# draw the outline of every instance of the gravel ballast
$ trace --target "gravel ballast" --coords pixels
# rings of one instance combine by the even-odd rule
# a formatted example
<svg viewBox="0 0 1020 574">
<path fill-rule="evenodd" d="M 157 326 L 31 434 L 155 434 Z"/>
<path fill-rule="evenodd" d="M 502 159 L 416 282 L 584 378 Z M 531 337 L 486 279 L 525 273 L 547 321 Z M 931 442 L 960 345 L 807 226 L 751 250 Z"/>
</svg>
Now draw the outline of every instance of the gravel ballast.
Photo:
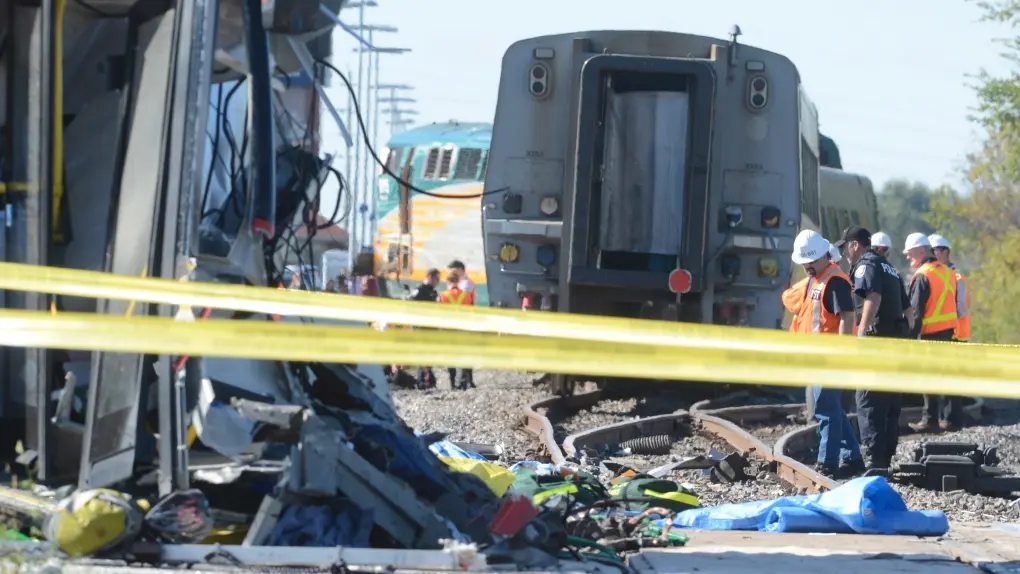
<svg viewBox="0 0 1020 574">
<path fill-rule="evenodd" d="M 480 370 L 475 371 L 474 379 L 478 388 L 465 391 L 451 390 L 445 369 L 435 369 L 439 389 L 424 391 L 391 387 L 392 398 L 398 413 L 409 426 L 421 432 L 447 432 L 449 440 L 498 445 L 503 447 L 503 461 L 512 462 L 533 457 L 539 449 L 539 441 L 523 429 L 523 412 L 527 406 L 549 396 L 544 389 L 533 384 L 539 375 L 515 372 Z"/>
</svg>

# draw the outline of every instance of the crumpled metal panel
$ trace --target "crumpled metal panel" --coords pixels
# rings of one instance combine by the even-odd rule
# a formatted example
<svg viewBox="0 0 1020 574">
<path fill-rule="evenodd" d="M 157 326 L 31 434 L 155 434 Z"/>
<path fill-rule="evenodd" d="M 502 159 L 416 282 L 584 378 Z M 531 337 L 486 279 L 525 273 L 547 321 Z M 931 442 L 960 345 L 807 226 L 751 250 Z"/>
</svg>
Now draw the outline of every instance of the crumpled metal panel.
<svg viewBox="0 0 1020 574">
<path fill-rule="evenodd" d="M 639 92 L 617 93 L 610 91 L 607 98 L 606 124 L 599 232 L 599 246 L 601 250 L 672 255 L 680 252 L 689 116 L 688 94 L 683 92 Z"/>
</svg>

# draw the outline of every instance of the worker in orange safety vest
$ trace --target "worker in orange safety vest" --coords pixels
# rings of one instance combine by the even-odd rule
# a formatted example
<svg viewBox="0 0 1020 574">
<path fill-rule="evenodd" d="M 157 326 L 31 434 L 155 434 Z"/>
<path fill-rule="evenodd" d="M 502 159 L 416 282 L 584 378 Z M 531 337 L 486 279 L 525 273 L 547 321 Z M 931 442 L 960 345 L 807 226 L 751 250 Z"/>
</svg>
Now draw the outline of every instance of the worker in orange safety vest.
<svg viewBox="0 0 1020 574">
<path fill-rule="evenodd" d="M 475 305 L 475 290 L 464 288 L 461 277 L 456 271 L 452 271 L 447 278 L 447 289 L 441 292 L 439 300 L 441 304 L 452 305 Z M 469 368 L 448 368 L 451 386 L 453 390 L 465 390 L 469 388 L 476 388 L 473 378 L 473 370 Z"/>
<path fill-rule="evenodd" d="M 798 333 L 853 335 L 855 313 L 850 281 L 848 277 L 832 259 L 829 242 L 814 230 L 803 230 L 795 239 L 791 258 L 794 263 L 802 265 L 809 279 L 800 293 L 799 311 L 796 323 Z M 864 464 L 859 445 L 842 405 L 843 390 L 817 387 L 812 388 L 814 402 L 814 418 L 819 421 L 819 444 L 816 469 L 823 474 L 846 477 L 863 472 Z"/>
<path fill-rule="evenodd" d="M 914 319 L 909 338 L 936 341 L 952 341 L 958 325 L 956 289 L 957 282 L 954 271 L 936 259 L 929 239 L 924 233 L 911 233 L 905 241 L 904 252 L 914 272 L 910 280 L 908 292 Z M 959 397 L 924 395 L 924 410 L 920 421 L 909 425 L 914 431 L 923 432 L 933 430 L 935 420 L 943 431 L 959 427 L 962 422 L 962 403 Z"/>
<path fill-rule="evenodd" d="M 800 324 L 801 311 L 805 300 L 803 295 L 806 291 L 808 282 L 812 280 L 812 276 L 807 276 L 783 292 L 782 299 L 783 303 L 786 310 L 793 315 L 789 329 L 790 332 L 800 332 L 801 327 Z M 830 246 L 829 255 L 831 263 L 838 265 L 842 261 L 842 256 L 839 249 L 834 246 Z M 856 331 L 856 322 L 854 325 Z"/>
<path fill-rule="evenodd" d="M 969 282 L 967 278 L 951 261 L 951 244 L 945 237 L 938 234 L 931 234 L 929 238 L 935 257 L 939 262 L 953 270 L 956 280 L 957 327 L 954 333 L 954 340 L 961 342 L 967 342 L 970 338 L 970 318 L 969 313 L 970 299 Z"/>
</svg>

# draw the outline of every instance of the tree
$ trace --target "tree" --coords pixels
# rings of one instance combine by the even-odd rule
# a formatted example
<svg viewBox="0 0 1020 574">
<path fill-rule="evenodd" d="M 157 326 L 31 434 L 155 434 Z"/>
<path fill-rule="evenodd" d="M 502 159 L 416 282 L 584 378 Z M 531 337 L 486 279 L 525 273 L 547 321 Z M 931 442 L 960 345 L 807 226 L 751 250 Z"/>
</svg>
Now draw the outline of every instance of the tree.
<svg viewBox="0 0 1020 574">
<path fill-rule="evenodd" d="M 1020 294 L 1020 288 L 1012 274 L 1020 263 L 1020 167 L 1020 132 L 1016 127 L 1020 121 L 1020 73 L 1013 71 L 1006 77 L 993 77 L 983 71 L 974 77 L 979 104 L 973 120 L 986 130 L 986 140 L 980 149 L 967 158 L 967 177 L 973 190 L 968 194 L 959 194 L 947 189 L 938 189 L 932 200 L 928 220 L 953 243 L 953 258 L 969 279 L 971 291 L 972 340 L 991 343 L 1020 343 L 1020 309 L 1015 302 Z M 1010 24 L 1013 30 L 1020 30 L 1020 0 L 995 0 L 977 3 L 984 11 L 986 20 Z M 1020 64 L 1020 36 L 1000 41 L 1005 49 L 1002 57 Z"/>
<path fill-rule="evenodd" d="M 879 211 L 879 228 L 891 237 L 890 262 L 901 269 L 907 268 L 907 261 L 901 252 L 907 235 L 916 232 L 930 234 L 935 231 L 927 218 L 932 198 L 932 190 L 924 183 L 901 180 L 891 180 L 886 182 L 877 196 Z"/>
</svg>

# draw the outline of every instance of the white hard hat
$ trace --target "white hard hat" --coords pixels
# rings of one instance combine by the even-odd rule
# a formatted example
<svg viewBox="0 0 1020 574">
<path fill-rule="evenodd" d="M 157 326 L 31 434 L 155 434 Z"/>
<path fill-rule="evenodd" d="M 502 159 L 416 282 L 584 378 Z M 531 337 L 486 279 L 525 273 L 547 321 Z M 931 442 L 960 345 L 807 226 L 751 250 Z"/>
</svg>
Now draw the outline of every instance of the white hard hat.
<svg viewBox="0 0 1020 574">
<path fill-rule="evenodd" d="M 889 235 L 883 232 L 875 232 L 871 237 L 871 245 L 874 247 L 880 247 L 891 248 L 892 244 L 891 239 Z"/>
<path fill-rule="evenodd" d="M 829 252 L 830 245 L 828 241 L 814 230 L 804 230 L 799 233 L 794 242 L 793 246 L 792 261 L 797 264 L 807 264 L 822 258 Z"/>
<path fill-rule="evenodd" d="M 931 247 L 931 243 L 926 235 L 922 233 L 915 232 L 908 235 L 905 241 L 904 252 L 905 253 L 911 249 L 918 247 Z"/>
<path fill-rule="evenodd" d="M 831 259 L 833 263 L 840 263 L 842 258 L 841 253 L 839 248 L 834 245 L 830 245 L 829 254 Z"/>
<path fill-rule="evenodd" d="M 933 248 L 942 248 L 951 249 L 950 242 L 944 236 L 937 234 L 933 234 L 928 236 L 928 240 Z"/>
</svg>

